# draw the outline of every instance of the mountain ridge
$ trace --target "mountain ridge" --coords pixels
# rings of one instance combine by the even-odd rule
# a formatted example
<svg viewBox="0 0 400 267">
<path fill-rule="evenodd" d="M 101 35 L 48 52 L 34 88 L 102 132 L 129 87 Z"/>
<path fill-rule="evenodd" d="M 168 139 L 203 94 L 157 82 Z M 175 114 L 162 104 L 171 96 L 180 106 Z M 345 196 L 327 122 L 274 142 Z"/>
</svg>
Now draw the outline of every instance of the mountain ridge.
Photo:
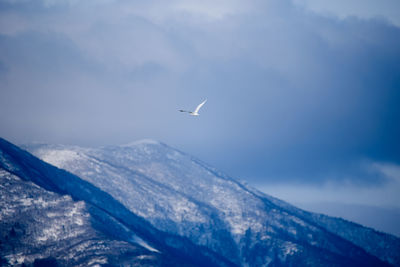
<svg viewBox="0 0 400 267">
<path fill-rule="evenodd" d="M 29 181 L 33 178 L 34 182 L 40 186 L 50 191 L 61 193 L 63 195 L 70 194 L 73 199 L 83 200 L 95 206 L 100 210 L 108 214 L 112 214 L 114 218 L 122 221 L 125 226 L 129 227 L 137 234 L 142 237 L 146 237 L 156 244 L 162 244 L 167 251 L 173 255 L 178 255 L 183 258 L 188 262 L 198 266 L 195 262 L 200 260 L 208 265 L 213 266 L 215 265 L 214 261 L 219 262 L 219 266 L 231 266 L 228 260 L 222 258 L 218 255 L 204 248 L 199 247 L 181 237 L 162 232 L 152 226 L 142 218 L 132 213 L 107 193 L 99 189 L 88 182 L 79 178 L 75 175 L 44 162 L 25 151 L 21 150 L 14 145 L 0 138 L 0 167 L 20 177 Z M 178 249 L 173 247 L 184 243 L 185 247 Z M 89 197 L 97 194 L 101 195 L 97 198 L 91 198 Z M 32 171 L 36 176 L 30 177 Z M 85 193 L 91 192 L 89 196 Z M 56 186 L 53 180 L 57 181 Z M 50 178 L 49 173 L 53 175 Z M 106 210 L 104 204 L 108 207 Z M 185 256 L 185 249 L 187 252 Z M 66 178 L 66 180 L 61 179 Z"/>
<path fill-rule="evenodd" d="M 301 212 L 296 208 L 286 203 L 248 187 L 191 156 L 170 147 L 163 143 L 151 141 L 153 142 L 138 142 L 130 147 L 122 146 L 109 146 L 96 149 L 80 149 L 75 147 L 79 160 L 72 159 L 73 164 L 68 167 L 68 160 L 64 162 L 62 166 L 70 169 L 89 181 L 97 183 L 97 186 L 102 186 L 111 192 L 116 189 L 109 185 L 109 177 L 124 181 L 125 188 L 131 183 L 136 185 L 130 189 L 135 190 L 140 186 L 156 187 L 160 184 L 167 185 L 174 193 L 178 190 L 181 194 L 188 195 L 197 200 L 192 202 L 194 208 L 201 213 L 204 207 L 196 207 L 196 203 L 200 202 L 209 206 L 213 206 L 221 210 L 230 210 L 233 216 L 226 216 L 222 213 L 218 214 L 222 218 L 222 223 L 231 228 L 231 235 L 235 241 L 231 243 L 235 246 L 239 244 L 245 235 L 245 228 L 239 218 L 247 219 L 243 214 L 247 212 L 244 208 L 238 212 L 231 208 L 235 204 L 241 205 L 239 200 L 235 202 L 236 196 L 242 196 L 244 200 L 251 200 L 254 206 L 270 206 L 270 215 L 276 215 L 272 203 L 276 204 L 280 210 L 284 207 L 290 211 L 294 210 L 296 215 L 304 219 L 310 220 L 313 226 L 327 232 L 326 236 L 335 235 L 314 222 L 315 218 L 305 211 Z M 113 167 L 133 171 L 137 176 L 130 176 L 126 173 L 124 178 L 106 166 L 97 163 L 99 159 Z M 191 236 L 190 228 L 193 225 L 174 230 L 180 234 L 182 233 L 178 231 L 186 231 L 187 236 Z M 196 236 L 192 238 L 197 242 L 209 242 L 205 236 Z M 96 168 L 100 168 L 101 172 L 108 172 L 103 182 L 101 175 L 96 174 Z M 161 223 L 147 214 L 148 218 L 154 224 L 164 227 Z M 211 193 L 219 183 L 223 183 L 225 187 L 217 188 L 221 192 Z M 218 193 L 222 193 L 229 199 L 228 204 L 223 198 L 219 198 Z M 162 222 L 174 220 L 166 215 Z M 48 152 L 58 152 L 51 149 L 41 155 L 45 158 Z M 154 196 L 167 194 L 163 189 Z M 288 223 L 294 223 L 294 216 L 285 216 L 291 218 Z M 341 236 L 341 242 L 351 242 Z M 235 254 L 226 250 L 218 253 Z M 40 149 L 36 149 L 36 154 L 40 157 Z M 165 200 L 161 201 L 154 201 L 158 203 L 169 202 Z M 399 255 L 392 255 L 387 258 L 395 258 Z M 207 198 L 215 198 L 214 201 L 208 201 Z M 144 175 L 152 179 L 142 179 Z M 133 207 L 136 211 L 140 213 L 138 207 Z M 241 191 L 239 195 L 230 194 Z M 207 228 L 207 224 L 201 223 L 200 224 Z M 64 145 L 61 151 L 65 151 L 66 147 Z M 135 206 L 141 199 L 137 199 Z M 171 208 L 167 204 L 165 209 Z M 245 195 L 254 195 L 249 198 Z M 206 186 L 211 183 L 213 187 Z M 264 199 L 261 203 L 259 197 Z M 261 222 L 258 226 L 263 227 Z M 153 207 L 147 206 L 150 210 Z M 35 152 L 35 148 L 30 151 Z M 87 167 L 92 164 L 92 168 Z M 336 250 L 331 246 L 331 250 Z"/>
<path fill-rule="evenodd" d="M 182 253 L 186 256 L 185 261 L 195 264 L 208 259 L 210 264 L 218 266 L 240 265 L 245 266 L 274 265 L 314 265 L 329 264 L 333 266 L 383 266 L 391 264 L 399 267 L 399 256 L 396 250 L 400 244 L 398 239 L 355 224 L 326 216 L 303 211 L 287 203 L 251 188 L 225 175 L 214 168 L 193 157 L 159 142 L 136 142 L 126 146 L 108 146 L 97 149 L 54 145 L 37 144 L 25 146 L 29 151 L 47 161 L 56 165 L 49 167 L 47 163 L 36 162 L 31 166 L 25 162 L 32 161 L 28 152 L 23 152 L 18 148 L 4 140 L 0 139 L 0 166 L 4 169 L 15 167 L 35 170 L 36 174 L 44 169 L 46 175 L 54 175 L 54 169 L 59 169 L 55 173 L 74 173 L 65 176 L 73 179 L 83 179 L 78 185 L 92 194 L 95 199 L 85 199 L 103 205 L 113 218 L 119 218 L 121 224 L 135 231 L 142 230 L 151 231 L 138 234 L 154 247 L 175 255 Z M 49 177 L 51 183 L 61 183 L 71 195 L 82 198 L 82 193 L 78 194 L 56 177 Z M 7 158 L 13 149 L 21 158 L 10 162 Z M 115 206 L 99 201 L 99 195 L 106 196 Z M 141 219 L 128 219 L 119 215 L 119 211 Z M 375 244 L 379 239 L 385 245 L 383 249 Z M 373 244 L 367 246 L 365 234 Z M 386 251 L 387 247 L 394 248 L 392 253 Z M 360 229 L 355 238 L 354 231 Z M 107 194 L 101 195 L 96 189 Z M 133 222 L 143 226 L 132 225 Z M 69 172 L 57 168 L 67 169 Z"/>
</svg>

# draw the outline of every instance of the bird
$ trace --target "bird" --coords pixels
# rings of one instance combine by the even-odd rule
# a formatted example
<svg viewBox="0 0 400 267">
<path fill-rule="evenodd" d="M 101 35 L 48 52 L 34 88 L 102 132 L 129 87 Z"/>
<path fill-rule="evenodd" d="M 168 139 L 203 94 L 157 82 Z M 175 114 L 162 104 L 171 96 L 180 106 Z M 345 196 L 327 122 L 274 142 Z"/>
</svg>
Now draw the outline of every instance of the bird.
<svg viewBox="0 0 400 267">
<path fill-rule="evenodd" d="M 181 112 L 186 112 L 193 116 L 199 116 L 199 113 L 198 113 L 201 107 L 206 103 L 207 99 L 205 100 L 197 106 L 195 110 L 194 111 L 178 110 Z"/>
</svg>

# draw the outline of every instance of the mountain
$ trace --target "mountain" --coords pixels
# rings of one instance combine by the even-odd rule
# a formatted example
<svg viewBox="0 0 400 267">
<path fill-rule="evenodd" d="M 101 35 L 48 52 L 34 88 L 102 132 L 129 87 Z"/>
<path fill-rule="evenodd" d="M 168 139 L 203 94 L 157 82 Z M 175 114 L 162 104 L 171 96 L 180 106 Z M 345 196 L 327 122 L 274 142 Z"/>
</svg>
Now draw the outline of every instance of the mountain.
<svg viewBox="0 0 400 267">
<path fill-rule="evenodd" d="M 232 263 L 209 249 L 192 243 L 186 238 L 158 230 L 145 220 L 130 211 L 106 192 L 70 173 L 46 163 L 16 146 L 0 138 L 0 191 L 1 195 L 0 204 L 1 229 L 0 234 L 0 266 L 24 264 L 39 266 L 99 266 L 99 264 L 111 266 L 232 266 Z"/>
<path fill-rule="evenodd" d="M 38 157 L 47 162 L 72 173 L 89 185 L 105 194 L 116 205 L 110 205 L 91 192 L 83 196 L 75 187 L 66 190 L 72 197 L 93 203 L 118 219 L 118 221 L 157 249 L 162 248 L 173 255 L 181 253 L 187 261 L 192 259 L 191 263 L 203 265 L 272 266 L 284 265 L 289 266 L 384 266 L 389 265 L 400 266 L 400 239 L 345 220 L 308 212 L 260 192 L 227 176 L 197 159 L 164 144 L 149 139 L 121 146 L 111 146 L 99 148 L 86 148 L 57 145 L 31 145 L 23 147 Z M 59 185 L 60 181 L 51 177 L 49 182 Z"/>
<path fill-rule="evenodd" d="M 196 245 L 207 248 L 235 264 L 244 266 L 277 265 L 332 265 L 373 266 L 389 264 L 400 266 L 400 239 L 344 220 L 307 212 L 258 191 L 225 175 L 197 159 L 157 141 L 144 140 L 121 146 L 110 146 L 96 149 L 75 147 L 47 145 L 33 145 L 26 148 L 41 159 L 73 173 L 109 194 L 133 213 L 143 218 L 158 230 L 187 238 Z"/>
<path fill-rule="evenodd" d="M 357 204 L 343 203 L 327 201 L 315 202 L 294 202 L 295 205 L 303 209 L 319 213 L 329 214 L 331 216 L 345 218 L 348 220 L 377 229 L 377 230 L 389 233 L 397 237 L 400 237 L 400 229 L 399 225 L 400 219 L 400 207 L 377 206 Z"/>
<path fill-rule="evenodd" d="M 1 256 L 3 265 L 7 262 L 12 265 L 35 262 L 36 264 L 41 262 L 61 265 L 90 266 L 97 264 L 127 262 L 140 266 L 147 264 L 156 266 L 160 261 L 160 255 L 143 247 L 124 241 L 114 239 L 96 227 L 101 225 L 102 221 L 90 215 L 89 210 L 94 208 L 82 201 L 74 201 L 69 195 L 62 195 L 48 191 L 5 170 L 0 170 L 1 194 L 0 204 L 1 208 L 0 217 Z"/>
</svg>

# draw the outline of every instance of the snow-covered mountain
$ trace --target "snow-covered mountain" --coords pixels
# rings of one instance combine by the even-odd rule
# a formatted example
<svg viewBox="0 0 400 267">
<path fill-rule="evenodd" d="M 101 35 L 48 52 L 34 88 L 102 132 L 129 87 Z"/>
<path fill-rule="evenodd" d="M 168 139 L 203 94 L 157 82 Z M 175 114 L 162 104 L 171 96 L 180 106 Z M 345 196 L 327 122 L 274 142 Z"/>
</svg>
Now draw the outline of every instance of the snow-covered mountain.
<svg viewBox="0 0 400 267">
<path fill-rule="evenodd" d="M 122 146 L 112 146 L 95 149 L 54 145 L 31 145 L 23 147 L 45 161 L 58 167 L 51 166 L 0 138 L 0 178 L 13 181 L 42 190 L 41 194 L 22 194 L 18 186 L 1 187 L 7 194 L 2 193 L 1 214 L 8 214 L 9 210 L 28 212 L 33 209 L 40 209 L 41 201 L 49 194 L 64 204 L 58 207 L 55 200 L 44 206 L 49 209 L 38 213 L 40 224 L 30 226 L 38 234 L 32 235 L 33 247 L 27 246 L 31 259 L 35 258 L 42 249 L 39 241 L 46 237 L 61 240 L 71 238 L 85 239 L 86 234 L 112 243 L 103 245 L 104 262 L 112 264 L 121 259 L 121 263 L 137 264 L 139 259 L 148 258 L 147 265 L 250 266 L 384 266 L 389 265 L 400 266 L 400 239 L 344 220 L 307 212 L 262 193 L 228 177 L 199 160 L 159 142 L 148 140 L 136 142 Z M 25 243 L 17 243 L 5 240 L 2 232 L 2 241 L 10 249 L 0 255 L 8 260 L 25 258 Z M 126 246 L 135 251 L 142 251 L 130 263 L 123 252 L 112 255 L 111 251 L 118 250 L 117 246 Z M 17 228 L 12 225 L 25 220 L 10 215 L 6 221 L 9 231 Z M 43 255 L 66 261 L 67 256 L 61 256 L 50 249 Z M 65 222 L 56 222 L 46 218 L 62 218 L 61 214 L 68 214 Z M 61 231 L 57 223 L 70 225 Z M 42 229 L 57 229 L 48 230 L 44 236 Z M 61 246 L 60 251 L 70 251 Z M 18 247 L 18 252 L 9 247 Z M 79 229 L 87 224 L 86 230 Z M 23 203 L 33 204 L 25 207 Z"/>
<path fill-rule="evenodd" d="M 0 205 L 0 221 L 1 253 L 2 265 L 8 263 L 14 266 L 19 264 L 35 262 L 36 266 L 39 262 L 52 264 L 82 266 L 93 266 L 97 264 L 128 262 L 139 265 L 146 263 L 157 265 L 160 261 L 160 254 L 135 244 L 113 238 L 98 227 L 103 222 L 90 214 L 88 210 L 94 208 L 82 201 L 75 201 L 68 195 L 61 195 L 44 189 L 31 182 L 26 181 L 3 169 L 0 173 L 1 194 Z"/>
<path fill-rule="evenodd" d="M 39 266 L 97 266 L 101 265 L 114 266 L 184 266 L 232 266 L 229 261 L 207 248 L 195 245 L 186 238 L 160 231 L 142 218 L 134 214 L 107 193 L 89 183 L 70 173 L 46 163 L 14 145 L 0 138 L 0 236 L 0 266 L 24 264 Z"/>
<path fill-rule="evenodd" d="M 38 157 L 49 163 L 73 173 L 101 190 L 123 205 L 128 211 L 143 219 L 160 232 L 185 238 L 198 247 L 206 248 L 220 256 L 229 263 L 240 266 L 286 265 L 381 266 L 388 264 L 400 266 L 400 239 L 344 220 L 304 211 L 249 187 L 221 173 L 199 160 L 159 142 L 149 140 L 145 140 L 122 146 L 112 146 L 95 149 L 54 145 L 33 145 L 24 147 Z"/>
</svg>

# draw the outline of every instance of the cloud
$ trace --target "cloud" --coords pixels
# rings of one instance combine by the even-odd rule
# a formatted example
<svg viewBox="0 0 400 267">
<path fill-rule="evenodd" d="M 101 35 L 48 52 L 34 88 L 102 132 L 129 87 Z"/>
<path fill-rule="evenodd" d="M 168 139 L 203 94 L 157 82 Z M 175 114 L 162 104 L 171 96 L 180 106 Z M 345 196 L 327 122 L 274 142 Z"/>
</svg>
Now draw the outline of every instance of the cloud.
<svg viewBox="0 0 400 267">
<path fill-rule="evenodd" d="M 400 189 L 400 165 L 395 165 L 388 163 L 371 163 L 367 168 L 371 171 L 376 172 L 385 179 L 380 185 L 375 184 L 366 187 L 362 184 L 357 183 L 357 180 L 351 179 L 344 181 L 329 181 L 322 185 L 306 185 L 298 183 L 292 185 L 284 183 L 257 185 L 262 191 L 292 203 L 331 203 L 364 205 L 376 207 L 400 208 L 400 198 L 398 193 Z"/>
<path fill-rule="evenodd" d="M 323 15 L 337 16 L 341 18 L 345 18 L 351 16 L 355 16 L 366 19 L 377 19 L 386 20 L 400 27 L 400 5 L 399 1 L 393 0 L 384 0 L 380 1 L 368 0 L 355 0 L 347 1 L 341 0 L 329 2 L 323 2 L 315 0 L 294 0 L 294 3 L 306 7 L 306 8 Z"/>
<path fill-rule="evenodd" d="M 359 184 L 359 179 L 350 179 L 338 181 L 330 180 L 321 185 L 311 184 L 305 184 L 299 181 L 296 183 L 287 183 L 287 181 L 283 181 L 275 183 L 254 184 L 257 188 L 266 193 L 284 200 L 306 210 L 346 219 L 383 231 L 400 236 L 398 224 L 400 217 L 400 197 L 398 193 L 400 190 L 400 165 L 378 162 L 365 162 L 362 167 L 365 171 L 374 173 L 382 179 L 380 184 L 373 183 L 367 186 L 363 183 Z"/>
<path fill-rule="evenodd" d="M 382 182 L 382 177 L 365 170 L 360 162 L 367 160 L 400 163 L 398 137 L 400 133 L 399 113 L 400 57 L 400 29 L 383 21 L 354 18 L 337 19 L 308 12 L 288 1 L 219 1 L 215 2 L 175 1 L 167 3 L 155 0 L 146 2 L 122 1 L 91 1 L 39 2 L 35 1 L 1 2 L 0 21 L 0 59 L 6 71 L 1 75 L 0 123 L 2 136 L 18 142 L 38 141 L 92 145 L 123 143 L 142 138 L 158 139 L 197 156 L 234 176 L 254 181 L 268 180 L 305 181 L 311 183 L 323 183 L 328 180 L 355 180 L 369 184 Z M 194 120 L 176 112 L 180 108 L 193 108 L 203 98 L 209 99 L 200 117 Z"/>
</svg>

